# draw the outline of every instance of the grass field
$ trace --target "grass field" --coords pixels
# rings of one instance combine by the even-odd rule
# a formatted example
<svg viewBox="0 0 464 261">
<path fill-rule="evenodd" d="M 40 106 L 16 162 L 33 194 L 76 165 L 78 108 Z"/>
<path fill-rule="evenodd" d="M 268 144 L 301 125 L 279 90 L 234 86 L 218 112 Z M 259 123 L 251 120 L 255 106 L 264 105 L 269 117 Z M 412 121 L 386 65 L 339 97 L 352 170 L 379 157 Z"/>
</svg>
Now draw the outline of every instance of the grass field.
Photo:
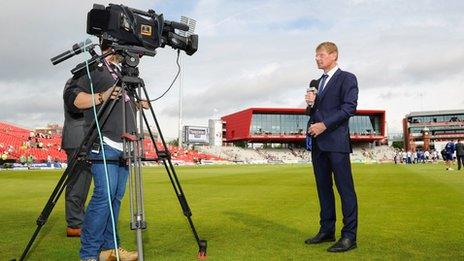
<svg viewBox="0 0 464 261">
<path fill-rule="evenodd" d="M 330 243 L 313 246 L 304 245 L 304 240 L 317 232 L 319 208 L 312 169 L 307 165 L 269 165 L 182 167 L 177 168 L 180 179 L 193 212 L 193 219 L 201 237 L 208 239 L 208 260 L 308 260 L 312 258 L 349 260 L 360 259 L 404 260 L 409 259 L 464 260 L 464 171 L 445 172 L 443 165 L 355 165 L 353 167 L 359 207 L 358 249 L 342 254 L 326 253 Z M 35 221 L 61 174 L 59 171 L 0 171 L 0 260 L 8 260 L 19 256 L 36 227 Z M 145 260 L 196 260 L 197 247 L 163 168 L 145 168 L 144 173 L 145 199 L 148 227 L 144 234 Z M 35 243 L 28 260 L 78 260 L 79 239 L 65 237 L 64 203 L 62 197 Z M 119 221 L 122 243 L 126 248 L 135 249 L 135 234 L 128 228 L 129 208 L 126 196 Z M 337 238 L 341 229 L 340 220 L 337 224 Z M 341 213 L 339 205 L 337 212 L 339 218 Z"/>
</svg>

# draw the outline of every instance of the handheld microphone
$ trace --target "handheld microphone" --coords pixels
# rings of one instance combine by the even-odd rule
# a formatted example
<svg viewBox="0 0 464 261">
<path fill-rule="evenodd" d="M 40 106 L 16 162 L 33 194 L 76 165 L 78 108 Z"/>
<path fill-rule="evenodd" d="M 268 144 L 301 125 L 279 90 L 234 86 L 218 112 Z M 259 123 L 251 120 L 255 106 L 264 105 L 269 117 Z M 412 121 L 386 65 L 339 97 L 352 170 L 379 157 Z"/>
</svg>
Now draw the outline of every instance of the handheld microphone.
<svg viewBox="0 0 464 261">
<path fill-rule="evenodd" d="M 68 59 L 76 55 L 81 53 L 85 50 L 89 50 L 94 48 L 97 44 L 92 44 L 92 42 L 89 38 L 84 41 L 79 43 L 74 44 L 71 49 L 64 52 L 50 59 L 53 65 L 55 65 Z"/>
<path fill-rule="evenodd" d="M 309 89 L 308 87 L 307 92 L 312 92 L 316 95 L 318 91 L 318 81 L 314 79 L 312 80 L 311 81 L 309 85 Z M 315 104 L 313 103 L 308 103 L 308 105 L 312 107 Z"/>
</svg>

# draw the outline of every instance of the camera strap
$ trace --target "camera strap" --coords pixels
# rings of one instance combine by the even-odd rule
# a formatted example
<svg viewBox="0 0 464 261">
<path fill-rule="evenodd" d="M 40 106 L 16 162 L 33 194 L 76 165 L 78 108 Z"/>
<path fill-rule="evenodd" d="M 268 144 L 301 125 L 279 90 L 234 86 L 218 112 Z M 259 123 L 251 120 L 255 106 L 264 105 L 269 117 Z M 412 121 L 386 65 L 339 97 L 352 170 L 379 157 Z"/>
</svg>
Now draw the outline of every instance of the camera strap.
<svg viewBox="0 0 464 261">
<path fill-rule="evenodd" d="M 112 76 L 114 80 L 118 80 L 119 78 L 117 72 L 118 71 L 120 71 L 120 68 L 115 64 L 108 62 L 105 58 L 104 63 L 105 65 Z M 127 94 L 125 90 L 123 94 L 124 96 L 124 100 L 125 102 L 129 102 L 130 100 L 129 96 Z"/>
</svg>

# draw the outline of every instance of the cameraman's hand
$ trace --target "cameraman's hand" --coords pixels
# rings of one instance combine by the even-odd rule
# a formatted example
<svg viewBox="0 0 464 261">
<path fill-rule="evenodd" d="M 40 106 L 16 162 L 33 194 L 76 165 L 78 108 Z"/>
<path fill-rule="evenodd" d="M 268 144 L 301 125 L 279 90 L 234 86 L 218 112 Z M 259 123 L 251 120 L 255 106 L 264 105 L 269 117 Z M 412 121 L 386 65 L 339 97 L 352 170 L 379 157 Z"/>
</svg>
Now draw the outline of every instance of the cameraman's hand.
<svg viewBox="0 0 464 261">
<path fill-rule="evenodd" d="M 102 97 L 103 101 L 107 101 L 109 99 L 116 99 L 122 96 L 122 92 L 120 92 L 121 88 L 122 87 L 116 86 L 110 88 L 109 89 L 102 93 Z"/>
<path fill-rule="evenodd" d="M 139 102 L 140 106 L 144 109 L 149 109 L 150 107 L 149 102 L 147 100 L 143 100 Z"/>
<path fill-rule="evenodd" d="M 135 104 L 137 108 L 137 109 L 141 110 L 139 109 L 145 109 L 145 110 L 150 108 L 149 102 L 146 100 L 142 100 L 135 102 Z"/>
</svg>

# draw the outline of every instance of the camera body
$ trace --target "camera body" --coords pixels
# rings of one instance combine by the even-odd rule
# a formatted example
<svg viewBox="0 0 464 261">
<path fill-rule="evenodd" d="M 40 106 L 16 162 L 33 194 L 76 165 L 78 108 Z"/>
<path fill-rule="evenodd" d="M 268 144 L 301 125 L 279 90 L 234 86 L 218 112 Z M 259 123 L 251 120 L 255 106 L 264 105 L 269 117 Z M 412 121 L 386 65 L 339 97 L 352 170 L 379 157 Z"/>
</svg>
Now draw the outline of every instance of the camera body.
<svg viewBox="0 0 464 261">
<path fill-rule="evenodd" d="M 143 11 L 131 8 L 121 5 L 110 4 L 106 7 L 102 5 L 94 4 L 93 8 L 88 12 L 87 19 L 87 33 L 99 37 L 101 40 L 120 45 L 127 45 L 143 47 L 149 50 L 154 50 L 159 47 L 163 48 L 167 45 L 175 49 L 183 50 L 189 55 L 194 54 L 198 48 L 198 35 L 194 34 L 186 36 L 177 33 L 176 30 L 188 32 L 189 27 L 181 23 L 165 20 L 162 14 L 156 14 L 154 10 Z"/>
</svg>

